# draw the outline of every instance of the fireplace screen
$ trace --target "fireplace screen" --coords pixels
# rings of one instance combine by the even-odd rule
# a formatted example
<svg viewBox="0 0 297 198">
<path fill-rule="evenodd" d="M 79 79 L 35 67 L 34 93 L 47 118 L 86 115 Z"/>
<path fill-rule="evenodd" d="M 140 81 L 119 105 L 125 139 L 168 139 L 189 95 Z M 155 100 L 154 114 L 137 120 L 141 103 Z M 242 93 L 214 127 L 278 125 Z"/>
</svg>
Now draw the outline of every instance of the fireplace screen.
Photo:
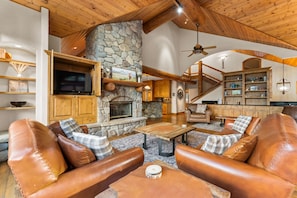
<svg viewBox="0 0 297 198">
<path fill-rule="evenodd" d="M 115 119 L 121 118 L 132 117 L 132 102 L 130 101 L 111 101 L 110 104 L 110 120 Z"/>
</svg>

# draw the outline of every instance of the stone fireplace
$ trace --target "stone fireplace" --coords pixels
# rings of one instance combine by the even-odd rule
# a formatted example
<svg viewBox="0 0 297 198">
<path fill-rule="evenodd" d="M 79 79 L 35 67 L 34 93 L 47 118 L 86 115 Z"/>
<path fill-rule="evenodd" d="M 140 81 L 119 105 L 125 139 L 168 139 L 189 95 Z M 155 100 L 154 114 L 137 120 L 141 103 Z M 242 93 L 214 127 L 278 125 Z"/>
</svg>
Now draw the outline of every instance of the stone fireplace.
<svg viewBox="0 0 297 198">
<path fill-rule="evenodd" d="M 130 117 L 132 117 L 132 101 L 111 101 L 110 104 L 110 120 L 117 119 L 125 118 Z"/>
<path fill-rule="evenodd" d="M 86 58 L 100 62 L 103 72 L 112 71 L 112 67 L 116 67 L 134 71 L 138 74 L 142 71 L 142 58 L 141 54 L 142 48 L 142 21 L 128 21 L 130 22 L 113 23 L 100 25 L 93 29 L 88 35 L 86 39 Z M 113 135 L 119 135 L 132 132 L 134 128 L 145 125 L 146 123 L 146 117 L 142 117 L 142 93 L 136 91 L 134 87 L 125 86 L 116 84 L 116 90 L 112 91 L 102 90 L 101 96 L 97 98 L 98 104 L 97 124 L 87 125 L 91 128 L 90 133 L 98 135 L 106 135 L 109 137 Z M 124 104 L 126 109 L 120 109 L 123 107 L 118 105 L 120 103 Z M 114 115 L 114 113 L 118 113 L 122 115 Z"/>
</svg>

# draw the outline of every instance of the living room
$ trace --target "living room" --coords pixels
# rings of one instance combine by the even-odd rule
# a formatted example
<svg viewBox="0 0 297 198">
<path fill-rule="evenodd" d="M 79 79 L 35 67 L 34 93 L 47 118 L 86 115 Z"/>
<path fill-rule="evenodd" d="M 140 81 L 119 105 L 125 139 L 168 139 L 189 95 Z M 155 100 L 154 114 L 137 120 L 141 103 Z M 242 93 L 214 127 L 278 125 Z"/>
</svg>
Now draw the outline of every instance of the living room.
<svg viewBox="0 0 297 198">
<path fill-rule="evenodd" d="M 296 50 L 257 43 L 199 32 L 199 42 L 206 46 L 216 46 L 216 48 L 208 50 L 209 56 L 198 54 L 188 57 L 188 53 L 180 52 L 191 48 L 196 42 L 196 31 L 178 28 L 172 21 L 164 24 L 147 34 L 142 33 L 142 65 L 154 68 L 175 75 L 180 76 L 192 65 L 197 65 L 197 61 L 202 61 L 205 65 L 210 65 L 224 72 L 241 71 L 243 61 L 254 56 L 238 53 L 231 50 L 242 49 L 252 50 L 262 53 L 272 54 L 285 59 L 296 56 Z M 48 108 L 49 104 L 48 91 L 48 58 L 44 50 L 49 49 L 59 52 L 61 48 L 61 39 L 48 33 L 50 11 L 44 8 L 37 12 L 7 0 L 1 3 L 0 22 L 8 29 L 1 30 L 0 41 L 0 48 L 6 48 L 12 55 L 14 59 L 36 63 L 36 74 L 33 74 L 36 79 L 36 93 L 35 98 L 32 103 L 36 108 L 27 112 L 22 111 L 16 116 L 15 112 L 2 111 L 1 116 L 7 116 L 7 119 L 1 120 L 1 130 L 7 130 L 10 123 L 16 119 L 27 117 L 37 120 L 45 124 L 49 123 L 48 116 L 49 112 Z M 296 102 L 296 78 L 294 75 L 296 68 L 287 64 L 284 65 L 284 71 L 285 79 L 291 82 L 291 88 L 284 94 L 277 90 L 276 83 L 282 79 L 283 67 L 282 63 L 269 60 L 262 58 L 261 63 L 262 67 L 272 67 L 271 86 L 271 96 L 270 101 L 275 102 Z M 172 81 L 171 88 L 172 114 L 180 114 L 185 112 L 185 97 L 181 100 L 177 96 L 178 89 L 186 90 L 186 85 L 178 81 Z M 223 96 L 223 87 L 219 87 L 214 91 L 194 102 L 199 104 L 203 101 L 219 101 Z M 7 101 L 15 99 L 11 96 L 6 98 L 0 105 L 6 105 Z M 19 14 L 16 18 L 10 16 L 14 12 Z M 195 97 L 196 93 L 193 89 L 191 96 Z M 221 57 L 226 57 L 223 64 Z M 17 99 L 22 99 L 20 95 Z"/>
</svg>

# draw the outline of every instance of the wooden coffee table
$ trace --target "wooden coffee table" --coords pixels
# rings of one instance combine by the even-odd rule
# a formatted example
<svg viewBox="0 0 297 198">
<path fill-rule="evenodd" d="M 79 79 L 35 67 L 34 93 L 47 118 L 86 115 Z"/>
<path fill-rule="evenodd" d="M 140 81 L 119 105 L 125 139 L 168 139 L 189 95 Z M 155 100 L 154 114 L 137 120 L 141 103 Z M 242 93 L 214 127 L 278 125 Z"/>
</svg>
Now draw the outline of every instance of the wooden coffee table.
<svg viewBox="0 0 297 198">
<path fill-rule="evenodd" d="M 164 162 L 158 160 L 153 162 L 147 163 L 115 182 L 111 184 L 109 188 L 102 192 L 98 194 L 95 198 L 104 198 L 137 197 L 141 193 L 147 197 L 156 197 L 157 193 L 159 196 L 157 197 L 168 197 L 172 195 L 177 190 L 172 185 L 178 184 L 178 191 L 182 191 L 185 195 L 186 198 L 189 194 L 198 196 L 199 190 L 203 191 L 207 190 L 205 195 L 199 197 L 226 198 L 230 198 L 231 195 L 230 192 L 215 185 L 207 182 L 182 171 L 173 167 L 169 165 Z M 145 168 L 151 164 L 156 164 L 162 166 L 162 174 L 161 178 L 155 179 L 150 179 L 145 176 Z M 180 181 L 184 181 L 181 184 Z M 151 181 L 152 187 L 150 184 Z"/>
<path fill-rule="evenodd" d="M 186 144 L 187 144 L 187 133 L 192 130 L 196 128 L 195 127 L 189 126 L 182 127 L 182 126 L 167 122 L 162 122 L 154 124 L 153 124 L 140 127 L 134 129 L 134 131 L 144 134 L 144 139 L 143 148 L 147 150 L 147 135 L 152 135 L 158 138 L 158 145 L 159 155 L 167 157 L 170 156 L 174 155 L 175 145 L 175 138 L 179 136 L 182 136 L 182 142 Z M 162 149 L 162 140 L 171 141 L 172 141 L 172 152 L 163 152 Z"/>
</svg>

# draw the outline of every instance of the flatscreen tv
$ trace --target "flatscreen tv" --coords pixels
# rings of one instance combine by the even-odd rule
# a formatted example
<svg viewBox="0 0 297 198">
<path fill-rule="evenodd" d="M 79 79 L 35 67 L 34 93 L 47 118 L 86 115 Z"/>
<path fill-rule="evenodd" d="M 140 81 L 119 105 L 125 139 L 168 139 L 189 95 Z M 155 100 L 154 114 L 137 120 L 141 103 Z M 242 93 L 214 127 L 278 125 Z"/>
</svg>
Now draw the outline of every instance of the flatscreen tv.
<svg viewBox="0 0 297 198">
<path fill-rule="evenodd" d="M 54 94 L 63 94 L 84 95 L 91 95 L 92 93 L 92 81 L 90 73 L 76 72 L 65 71 L 59 70 L 54 70 Z"/>
</svg>

